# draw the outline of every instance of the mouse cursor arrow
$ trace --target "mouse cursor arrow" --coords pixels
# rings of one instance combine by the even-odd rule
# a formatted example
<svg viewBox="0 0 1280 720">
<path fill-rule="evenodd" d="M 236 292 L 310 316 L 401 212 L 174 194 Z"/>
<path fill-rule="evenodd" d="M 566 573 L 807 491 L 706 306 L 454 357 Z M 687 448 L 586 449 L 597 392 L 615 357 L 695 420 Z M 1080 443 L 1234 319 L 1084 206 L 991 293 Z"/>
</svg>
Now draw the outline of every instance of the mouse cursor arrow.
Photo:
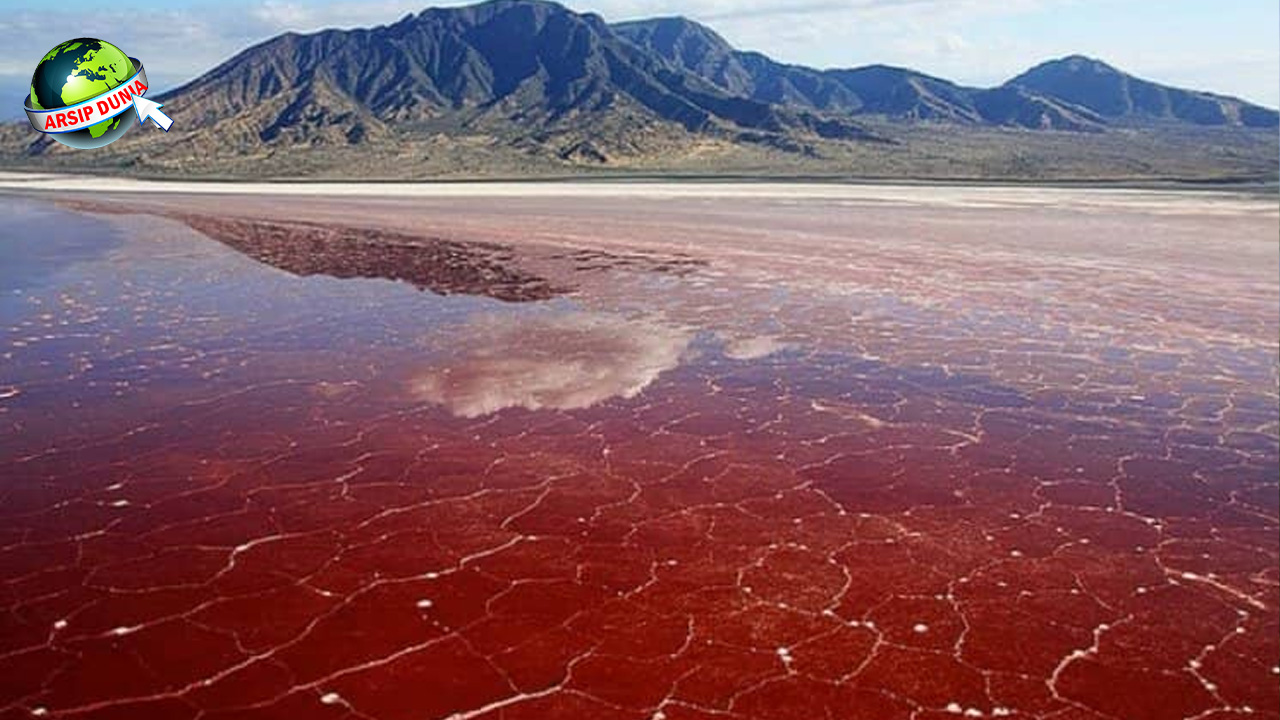
<svg viewBox="0 0 1280 720">
<path fill-rule="evenodd" d="M 173 123 L 172 119 L 158 109 L 164 105 L 150 100 L 138 95 L 133 95 L 133 103 L 141 126 L 149 118 L 161 129 L 168 132 Z"/>
</svg>

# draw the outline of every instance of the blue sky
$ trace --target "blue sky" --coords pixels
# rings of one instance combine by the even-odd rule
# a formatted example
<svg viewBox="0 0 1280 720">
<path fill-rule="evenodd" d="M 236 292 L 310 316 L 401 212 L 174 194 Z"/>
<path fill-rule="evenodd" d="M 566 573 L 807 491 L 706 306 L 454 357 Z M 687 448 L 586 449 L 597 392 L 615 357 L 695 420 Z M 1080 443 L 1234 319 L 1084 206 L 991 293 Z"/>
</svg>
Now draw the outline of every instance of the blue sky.
<svg viewBox="0 0 1280 720">
<path fill-rule="evenodd" d="M 1127 71 L 1165 83 L 1237 95 L 1273 107 L 1280 105 L 1280 3 L 1275 0 L 566 0 L 574 10 L 597 12 L 612 21 L 677 13 L 708 23 L 738 47 L 762 51 L 780 60 L 823 67 L 849 67 L 876 62 L 903 65 L 968 84 L 993 85 L 1043 60 L 1074 53 L 1099 57 Z M 159 84 L 170 85 L 194 77 L 248 45 L 287 30 L 311 31 L 327 27 L 354 27 L 387 23 L 431 5 L 461 5 L 467 2 L 407 2 L 403 0 L 354 0 L 241 2 L 222 0 L 63 0 L 52 2 L 8 1 L 0 26 L 0 84 L 22 86 L 38 58 L 50 47 L 70 36 L 85 35 L 107 39 L 143 60 Z"/>
</svg>

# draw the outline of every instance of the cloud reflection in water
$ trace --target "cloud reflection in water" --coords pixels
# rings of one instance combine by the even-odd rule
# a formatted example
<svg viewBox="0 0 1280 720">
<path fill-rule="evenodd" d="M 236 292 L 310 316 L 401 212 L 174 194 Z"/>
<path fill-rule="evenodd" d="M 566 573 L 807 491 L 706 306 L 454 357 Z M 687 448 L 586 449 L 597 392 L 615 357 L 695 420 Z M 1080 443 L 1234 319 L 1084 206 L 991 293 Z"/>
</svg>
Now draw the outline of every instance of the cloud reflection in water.
<svg viewBox="0 0 1280 720">
<path fill-rule="evenodd" d="M 482 317 L 468 323 L 462 349 L 445 363 L 415 378 L 413 389 L 416 397 L 443 406 L 457 416 L 474 418 L 512 407 L 565 410 L 585 408 L 614 397 L 633 398 L 662 373 L 677 366 L 693 338 L 693 332 L 653 322 L 603 314 L 574 313 L 561 315 L 511 315 Z"/>
<path fill-rule="evenodd" d="M 770 336 L 740 337 L 722 336 L 723 352 L 725 356 L 732 359 L 745 361 L 761 359 L 790 348 L 790 346 Z"/>
</svg>

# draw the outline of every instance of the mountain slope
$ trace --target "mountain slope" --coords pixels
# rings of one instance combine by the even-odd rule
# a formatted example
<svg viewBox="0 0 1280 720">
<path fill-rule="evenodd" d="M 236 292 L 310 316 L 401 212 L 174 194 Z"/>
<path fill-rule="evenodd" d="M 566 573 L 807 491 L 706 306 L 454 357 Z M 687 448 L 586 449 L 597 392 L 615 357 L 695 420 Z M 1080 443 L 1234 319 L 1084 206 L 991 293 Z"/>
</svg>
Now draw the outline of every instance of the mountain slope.
<svg viewBox="0 0 1280 720">
<path fill-rule="evenodd" d="M 1235 126 L 1270 128 L 1280 126 L 1280 113 L 1234 98 L 1164 86 L 1126 74 L 1103 62 L 1082 56 L 1075 55 L 1041 64 L 1009 81 L 1006 85 L 1085 108 L 1113 123 L 1140 124 L 1155 121 L 1183 122 L 1204 126 Z"/>
<path fill-rule="evenodd" d="M 727 91 L 765 102 L 787 104 L 816 110 L 858 115 L 877 115 L 897 120 L 1006 125 L 1037 129 L 1096 130 L 1099 119 L 1087 111 L 1027 92 L 992 91 L 970 88 L 904 68 L 876 65 L 852 69 L 822 70 L 778 63 L 759 53 L 738 51 L 708 27 L 679 16 L 614 24 L 617 34 Z"/>
<path fill-rule="evenodd" d="M 618 35 L 643 48 L 657 54 L 677 67 L 688 71 L 731 93 L 768 103 L 793 105 L 818 110 L 853 111 L 862 103 L 839 83 L 812 69 L 778 63 L 761 54 L 738 51 L 710 28 L 681 17 L 668 17 L 655 19 L 618 23 L 611 26 Z"/>
<path fill-rule="evenodd" d="M 1078 131 L 1097 131 L 1104 125 L 1127 120 L 1129 125 L 1160 120 L 1215 126 L 1276 127 L 1278 113 L 1240 100 L 1157 85 L 1125 74 L 1099 61 L 1077 56 L 1045 63 L 995 89 L 970 88 L 904 68 L 876 65 L 850 69 L 821 70 L 777 63 L 758 53 L 738 51 L 710 29 L 686 18 L 671 17 L 614 24 L 618 34 L 727 91 L 767 102 L 791 104 L 812 109 L 885 116 L 896 120 L 920 120 Z"/>
<path fill-rule="evenodd" d="M 203 75 L 160 97 L 176 124 L 170 134 L 138 129 L 95 153 L 74 152 L 22 124 L 0 125 L 0 164 L 28 168 L 88 168 L 116 172 L 277 177 L 308 175 L 338 177 L 513 176 L 578 171 L 583 165 L 644 172 L 837 174 L 848 177 L 1274 177 L 1276 112 L 1236 100 L 1153 85 L 1080 57 L 1044 64 L 997 88 L 967 87 L 905 68 L 880 65 L 827 71 L 780 63 L 758 53 L 738 51 L 711 29 L 678 17 L 610 25 L 594 14 L 581 14 L 544 0 L 495 0 L 468 7 L 427 10 L 382 27 L 281 35 L 247 49 Z"/>
<path fill-rule="evenodd" d="M 183 133 L 163 139 L 162 145 L 184 144 L 199 154 L 270 154 L 292 147 L 392 145 L 439 137 L 464 138 L 467 143 L 577 163 L 607 163 L 615 156 L 657 154 L 700 137 L 803 151 L 813 139 L 881 140 L 851 118 L 823 117 L 806 108 L 784 107 L 734 95 L 618 37 L 598 15 L 574 13 L 557 4 L 540 0 L 494 0 L 469 7 L 426 10 L 384 27 L 281 35 L 244 51 L 199 78 L 160 97 Z M 137 133 L 112 146 L 111 153 L 145 152 Z M 63 151 L 46 138 L 31 148 L 35 154 Z M 174 154 L 152 142 L 144 144 L 151 154 Z"/>
<path fill-rule="evenodd" d="M 598 16 L 576 14 L 554 3 L 525 0 L 500 0 L 458 9 L 430 9 L 389 26 L 349 31 L 330 30 L 312 35 L 286 34 L 249 49 L 202 77 L 162 98 L 176 109 L 174 119 L 214 128 L 230 121 L 244 125 L 247 113 L 255 116 L 247 125 L 258 130 L 263 143 L 281 139 L 358 142 L 397 131 L 506 127 L 526 136 L 571 127 L 586 128 L 610 115 L 641 115 L 640 122 L 669 122 L 690 131 L 798 133 L 848 139 L 871 138 L 871 134 L 851 121 L 831 121 L 811 114 L 735 96 L 694 75 L 677 70 L 617 36 Z"/>
</svg>

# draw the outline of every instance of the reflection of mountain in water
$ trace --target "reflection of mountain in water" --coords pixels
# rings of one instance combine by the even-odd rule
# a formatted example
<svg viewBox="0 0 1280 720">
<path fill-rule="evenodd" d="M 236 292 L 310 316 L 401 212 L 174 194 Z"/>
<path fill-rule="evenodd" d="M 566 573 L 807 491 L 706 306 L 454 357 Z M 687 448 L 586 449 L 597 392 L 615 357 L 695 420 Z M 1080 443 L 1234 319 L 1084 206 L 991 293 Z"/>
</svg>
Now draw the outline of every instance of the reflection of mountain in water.
<svg viewBox="0 0 1280 720">
<path fill-rule="evenodd" d="M 471 323 L 465 331 L 471 345 L 446 364 L 426 372 L 415 381 L 414 394 L 464 417 L 476 417 L 511 407 L 531 409 L 582 409 L 614 397 L 633 398 L 664 372 L 677 366 L 692 337 L 691 331 L 608 315 L 575 313 L 570 315 L 485 317 Z"/>
<path fill-rule="evenodd" d="M 402 281 L 441 295 L 462 294 L 479 295 L 512 302 L 544 300 L 566 292 L 543 278 L 515 267 L 510 247 L 494 243 L 459 242 L 372 229 L 359 229 L 307 223 L 222 218 L 188 214 L 180 219 L 198 232 L 221 242 L 258 261 L 299 276 L 324 275 L 339 278 L 378 278 Z"/>
</svg>

